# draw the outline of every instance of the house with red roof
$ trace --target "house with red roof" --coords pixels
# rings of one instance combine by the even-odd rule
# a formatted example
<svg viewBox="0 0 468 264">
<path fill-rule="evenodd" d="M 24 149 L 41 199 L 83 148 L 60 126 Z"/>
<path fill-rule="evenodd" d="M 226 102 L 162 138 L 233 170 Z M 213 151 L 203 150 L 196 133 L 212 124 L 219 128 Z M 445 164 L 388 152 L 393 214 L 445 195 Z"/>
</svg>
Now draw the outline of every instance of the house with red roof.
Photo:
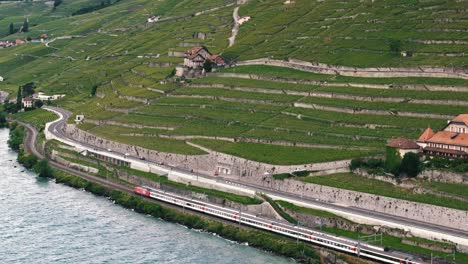
<svg viewBox="0 0 468 264">
<path fill-rule="evenodd" d="M 390 140 L 388 144 L 386 146 L 391 148 L 395 148 L 398 152 L 401 158 L 405 156 L 405 154 L 412 152 L 417 154 L 421 151 L 421 147 L 414 141 L 409 139 L 403 138 L 397 138 Z"/>
<path fill-rule="evenodd" d="M 195 47 L 185 52 L 184 65 L 185 66 L 189 68 L 199 68 L 203 67 L 204 62 L 212 55 L 205 47 Z"/>
<path fill-rule="evenodd" d="M 207 60 L 212 62 L 216 67 L 221 67 L 225 65 L 225 62 L 223 58 L 219 55 L 215 55 L 210 53 L 207 48 L 203 47 L 194 47 L 184 53 L 184 66 L 190 68 L 194 69 L 197 68 L 202 68 L 204 64 Z"/>
<path fill-rule="evenodd" d="M 430 156 L 438 156 L 452 159 L 457 158 L 468 158 L 468 114 L 462 114 L 449 121 L 446 126 L 442 131 L 436 132 L 429 128 L 424 131 L 422 135 L 418 138 L 417 143 L 422 148 L 425 155 Z"/>
<path fill-rule="evenodd" d="M 224 67 L 225 65 L 226 64 L 224 59 L 219 55 L 213 55 L 209 57 L 209 60 L 217 67 Z"/>
</svg>

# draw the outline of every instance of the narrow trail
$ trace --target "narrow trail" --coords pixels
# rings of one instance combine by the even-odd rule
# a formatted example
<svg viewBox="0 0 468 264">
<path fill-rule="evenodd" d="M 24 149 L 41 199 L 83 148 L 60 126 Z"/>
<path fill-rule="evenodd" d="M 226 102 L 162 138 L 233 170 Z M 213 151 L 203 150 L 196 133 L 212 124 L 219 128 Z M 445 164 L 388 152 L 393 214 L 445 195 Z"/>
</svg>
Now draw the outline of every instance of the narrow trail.
<svg viewBox="0 0 468 264">
<path fill-rule="evenodd" d="M 229 47 L 231 47 L 235 44 L 235 40 L 237 36 L 239 29 L 240 26 L 239 21 L 240 18 L 238 14 L 239 8 L 239 6 L 235 7 L 233 12 L 234 26 L 232 30 L 232 33 L 228 40 L 229 40 Z"/>
<path fill-rule="evenodd" d="M 235 43 L 236 38 L 238 34 L 240 26 L 240 22 L 239 22 L 241 18 L 240 19 L 239 12 L 240 6 L 238 6 L 244 4 L 248 1 L 246 0 L 237 0 L 237 3 L 235 8 L 234 9 L 233 13 L 234 25 L 232 31 L 231 37 L 228 38 L 229 44 L 228 48 L 229 47 L 232 47 Z"/>
</svg>

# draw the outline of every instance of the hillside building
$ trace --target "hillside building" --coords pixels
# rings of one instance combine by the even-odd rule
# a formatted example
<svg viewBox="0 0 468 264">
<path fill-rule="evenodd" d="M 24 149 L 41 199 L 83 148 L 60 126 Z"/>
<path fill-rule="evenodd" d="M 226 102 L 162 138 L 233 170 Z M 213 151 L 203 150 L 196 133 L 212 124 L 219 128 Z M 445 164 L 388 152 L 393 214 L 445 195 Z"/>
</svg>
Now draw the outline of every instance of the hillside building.
<svg viewBox="0 0 468 264">
<path fill-rule="evenodd" d="M 43 93 L 44 92 L 40 92 L 38 93 L 33 95 L 33 98 L 36 99 L 43 101 L 48 101 L 57 100 L 62 98 L 66 96 L 63 94 L 48 95 Z"/>
<path fill-rule="evenodd" d="M 184 53 L 184 65 L 185 67 L 194 69 L 198 68 L 202 68 L 204 64 L 207 60 L 211 61 L 216 67 L 221 67 L 225 65 L 225 62 L 223 58 L 219 55 L 214 55 L 209 52 L 206 47 L 194 47 Z"/>
<path fill-rule="evenodd" d="M 213 55 L 209 57 L 209 59 L 213 64 L 214 65 L 217 67 L 221 67 L 225 66 L 225 62 L 223 58 L 219 55 Z"/>
<path fill-rule="evenodd" d="M 417 144 L 422 147 L 424 154 L 428 156 L 438 156 L 452 159 L 457 158 L 468 158 L 468 114 L 462 114 L 448 121 L 447 126 L 442 131 L 434 132 L 431 128 L 427 128 L 417 140 Z"/>
<path fill-rule="evenodd" d="M 416 154 L 420 152 L 421 148 L 415 141 L 404 138 L 397 138 L 390 140 L 390 141 L 387 145 L 387 147 L 394 148 L 397 150 L 401 158 L 403 158 L 405 154 L 412 152 L 412 153 L 416 153 Z"/>
<path fill-rule="evenodd" d="M 32 97 L 26 97 L 22 99 L 22 102 L 23 108 L 33 108 L 33 103 L 34 101 Z"/>
</svg>

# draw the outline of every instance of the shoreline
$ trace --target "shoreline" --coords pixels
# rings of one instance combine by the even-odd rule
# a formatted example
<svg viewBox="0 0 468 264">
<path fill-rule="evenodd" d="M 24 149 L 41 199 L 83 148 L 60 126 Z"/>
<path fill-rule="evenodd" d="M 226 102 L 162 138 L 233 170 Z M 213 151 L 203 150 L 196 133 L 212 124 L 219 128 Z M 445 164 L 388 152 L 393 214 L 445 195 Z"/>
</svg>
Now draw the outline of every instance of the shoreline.
<svg viewBox="0 0 468 264">
<path fill-rule="evenodd" d="M 179 224 L 187 228 L 195 230 L 214 234 L 224 239 L 240 244 L 247 244 L 252 247 L 263 251 L 270 254 L 292 259 L 300 263 L 320 263 L 320 255 L 317 248 L 302 242 L 298 243 L 293 239 L 258 230 L 233 223 L 186 210 L 182 212 L 179 208 L 134 195 L 127 190 L 117 190 L 113 186 L 109 186 L 72 174 L 70 170 L 64 171 L 52 165 L 53 168 L 52 179 L 55 179 L 55 183 L 62 184 L 78 189 L 82 189 L 95 195 L 106 197 L 124 208 L 131 209 L 138 213 L 147 214 L 171 223 Z M 23 142 L 29 137 L 37 135 L 29 125 L 25 124 L 18 124 L 25 129 Z M 18 157 L 23 150 L 30 155 L 33 151 L 27 149 L 26 144 L 23 143 L 23 149 L 16 151 Z M 341 254 L 336 252 L 333 251 L 334 254 Z M 76 172 L 75 174 L 84 174 Z"/>
</svg>

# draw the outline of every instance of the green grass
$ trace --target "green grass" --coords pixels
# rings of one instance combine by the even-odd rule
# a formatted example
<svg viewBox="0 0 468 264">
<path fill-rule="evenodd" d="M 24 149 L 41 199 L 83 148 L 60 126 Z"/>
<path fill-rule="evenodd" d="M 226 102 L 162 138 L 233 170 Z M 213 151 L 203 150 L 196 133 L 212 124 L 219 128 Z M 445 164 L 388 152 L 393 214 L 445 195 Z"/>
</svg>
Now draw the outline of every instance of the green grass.
<svg viewBox="0 0 468 264">
<path fill-rule="evenodd" d="M 213 140 L 197 139 L 190 142 L 192 142 L 217 151 L 248 159 L 271 164 L 286 165 L 313 163 L 325 162 L 330 161 L 348 159 L 361 156 L 369 156 L 377 153 L 375 152 L 371 152 L 354 150 L 334 149 L 303 148 L 299 147 L 292 147 L 272 145 L 240 142 L 241 143 L 232 143 Z"/>
<path fill-rule="evenodd" d="M 268 196 L 264 194 L 260 195 L 266 200 L 281 217 L 290 223 L 295 224 L 299 223 L 298 222 L 297 220 L 282 209 L 277 203 L 277 202 L 272 199 Z"/>
<path fill-rule="evenodd" d="M 34 80 L 38 91 L 52 94 L 63 93 L 67 95 L 59 104 L 74 114 L 84 114 L 87 119 L 104 120 L 113 119 L 131 124 L 176 127 L 175 131 L 166 131 L 165 134 L 243 137 L 340 146 L 364 146 L 383 151 L 383 146 L 388 138 L 399 136 L 416 138 L 427 125 L 439 130 L 446 124 L 445 119 L 415 118 L 393 116 L 355 115 L 308 109 L 296 109 L 285 105 L 298 100 L 301 96 L 232 91 L 217 89 L 191 89 L 175 83 L 161 84 L 176 65 L 182 63 L 183 59 L 168 56 L 168 51 L 186 51 L 185 42 L 208 46 L 211 52 L 223 54 L 227 60 L 235 61 L 267 57 L 280 60 L 292 58 L 308 61 L 361 67 L 374 66 L 423 66 L 440 65 L 460 67 L 467 65 L 465 57 L 440 56 L 444 53 L 466 53 L 466 44 L 423 44 L 414 40 L 468 40 L 466 36 L 456 30 L 465 29 L 462 2 L 424 3 L 420 2 L 384 3 L 353 2 L 333 0 L 310 3 L 302 0 L 287 6 L 280 0 L 266 2 L 250 1 L 240 7 L 240 16 L 251 16 L 252 20 L 242 25 L 234 47 L 227 48 L 227 41 L 232 29 L 232 6 L 198 16 L 192 16 L 195 12 L 227 4 L 224 0 L 197 1 L 193 0 L 169 1 L 155 1 L 147 0 L 121 1 L 98 11 L 76 16 L 69 15 L 82 7 L 98 5 L 100 0 L 64 1 L 55 11 L 41 2 L 12 3 L 0 5 L 0 37 L 7 39 L 34 37 L 46 33 L 52 38 L 71 35 L 80 36 L 69 39 L 59 39 L 48 46 L 30 43 L 12 48 L 0 50 L 0 68 L 5 79 L 0 88 L 15 93 L 18 86 Z M 195 83 L 221 83 L 227 86 L 245 86 L 304 91 L 315 91 L 376 97 L 403 97 L 415 99 L 468 100 L 467 93 L 389 90 L 343 87 L 326 87 L 226 78 L 210 77 L 192 81 Z M 309 80 L 339 83 L 444 85 L 467 86 L 468 81 L 460 79 L 426 78 L 360 78 L 319 74 L 268 66 L 245 66 L 222 70 L 226 72 L 253 74 L 299 80 Z M 374 109 L 451 114 L 464 112 L 466 107 L 406 104 L 376 104 L 337 100 L 312 99 L 316 102 L 331 105 Z M 182 141 L 164 141 L 148 137 L 134 138 L 113 136 L 109 134 L 109 138 L 174 153 L 196 154 L 201 152 L 188 146 Z M 296 155 L 289 149 L 255 147 L 256 151 L 252 156 L 266 162 L 286 159 L 285 163 L 303 162 L 317 159 L 298 147 Z M 170 94 L 201 95 L 270 101 L 280 105 L 254 104 L 190 98 L 171 98 L 145 88 L 154 88 Z M 30 32 L 6 36 L 8 25 L 12 21 L 18 29 L 26 15 L 30 20 Z M 400 49 L 417 53 L 412 58 L 390 53 L 389 44 L 395 40 L 402 42 Z M 166 18 L 180 17 L 185 19 L 162 21 L 147 27 L 143 26 L 149 13 Z M 119 98 L 118 94 L 156 101 L 150 105 Z M 303 119 L 286 118 L 283 111 L 301 114 Z M 193 39 L 193 32 L 208 33 L 207 39 Z M 364 153 L 342 155 L 333 151 L 329 157 L 359 156 Z M 105 98 L 90 97 L 93 86 Z M 366 124 L 392 126 L 373 129 L 364 128 Z M 152 67 L 152 63 L 167 63 L 172 66 Z M 296 156 L 292 162 L 282 152 Z M 82 125 L 89 131 L 96 130 L 92 126 Z M 128 115 L 116 111 L 134 111 Z"/>
<path fill-rule="evenodd" d="M 457 183 L 448 183 L 436 182 L 432 181 L 434 182 L 421 182 L 421 185 L 439 192 L 443 192 L 456 195 L 468 197 L 468 186 L 467 184 Z"/>
<path fill-rule="evenodd" d="M 351 222 L 350 221 L 340 216 L 324 211 L 310 208 L 302 207 L 293 204 L 285 201 L 279 200 L 275 201 L 277 203 L 282 207 L 296 212 L 310 214 L 316 216 L 330 218 L 335 218 L 342 219 L 346 221 Z"/>
<path fill-rule="evenodd" d="M 169 139 L 156 137 L 134 136 L 127 136 L 118 134 L 119 127 L 111 126 L 98 126 L 89 131 L 96 135 L 110 140 L 121 142 L 125 144 L 133 145 L 138 146 L 145 148 L 159 151 L 164 152 L 187 155 L 199 155 L 206 154 L 205 152 L 197 148 L 191 146 L 187 144 L 181 140 Z"/>
<path fill-rule="evenodd" d="M 36 129 L 40 130 L 44 129 L 46 123 L 56 120 L 58 118 L 57 115 L 52 112 L 46 110 L 40 109 L 36 109 L 34 110 L 24 112 L 20 112 L 13 115 L 13 118 L 25 123 L 27 123 L 32 125 L 37 128 Z"/>
<path fill-rule="evenodd" d="M 344 189 L 367 193 L 412 201 L 457 209 L 468 211 L 468 204 L 462 201 L 445 197 L 428 194 L 414 194 L 409 190 L 395 186 L 393 184 L 373 179 L 370 179 L 350 173 L 340 173 L 321 176 L 311 176 L 297 179 L 305 182 L 328 186 Z"/>
</svg>

